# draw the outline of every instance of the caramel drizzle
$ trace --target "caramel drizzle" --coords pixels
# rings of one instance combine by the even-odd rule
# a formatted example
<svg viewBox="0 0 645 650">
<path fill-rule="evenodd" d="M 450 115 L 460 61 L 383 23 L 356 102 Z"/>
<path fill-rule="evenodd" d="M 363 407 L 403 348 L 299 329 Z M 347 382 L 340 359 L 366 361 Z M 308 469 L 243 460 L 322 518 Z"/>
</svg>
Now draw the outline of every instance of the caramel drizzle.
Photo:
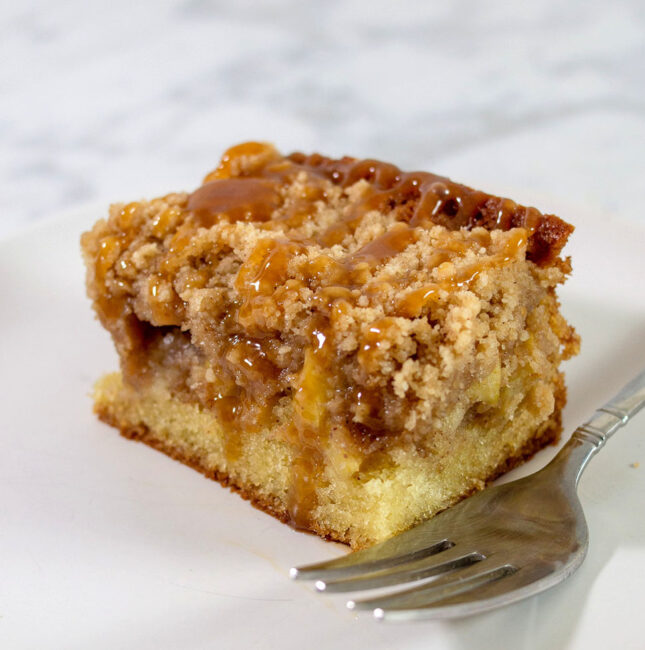
<svg viewBox="0 0 645 650">
<path fill-rule="evenodd" d="M 469 266 L 461 270 L 453 276 L 441 281 L 429 284 L 408 293 L 399 300 L 396 311 L 397 315 L 412 318 L 418 318 L 428 304 L 437 300 L 443 292 L 451 292 L 468 289 L 483 272 L 490 269 L 505 266 L 517 258 L 518 252 L 526 246 L 526 235 L 524 229 L 516 229 L 505 243 L 503 250 L 495 255 L 490 256 L 485 260 Z M 437 266 L 450 258 L 450 253 L 441 251 Z"/>
<path fill-rule="evenodd" d="M 330 413 L 326 402 L 331 396 L 331 387 L 327 378 L 331 371 L 330 364 L 333 357 L 331 349 L 332 343 L 329 330 L 325 331 L 323 326 L 311 329 L 311 343 L 306 352 L 303 368 L 298 379 L 293 401 L 295 418 L 286 430 L 285 435 L 295 452 L 291 468 L 291 480 L 287 496 L 288 502 L 287 506 L 290 525 L 296 529 L 307 530 L 312 528 L 313 514 L 318 502 L 317 490 L 322 482 L 326 464 L 324 449 L 329 437 Z"/>
<path fill-rule="evenodd" d="M 335 350 L 333 343 L 333 318 L 342 316 L 343 308 L 355 299 L 353 291 L 360 286 L 361 267 L 380 264 L 416 241 L 418 230 L 406 224 L 396 224 L 392 229 L 340 262 L 323 255 L 308 261 L 301 269 L 299 279 L 289 279 L 288 266 L 295 256 L 307 252 L 304 243 L 285 240 L 263 239 L 237 273 L 236 288 L 242 300 L 237 319 L 249 332 L 259 325 L 255 313 L 262 313 L 262 301 L 273 299 L 279 306 L 280 300 L 276 295 L 288 282 L 311 287 L 320 282 L 322 276 L 336 284 L 325 286 L 316 293 L 326 317 L 322 317 L 311 333 L 305 354 L 310 356 L 295 383 L 295 417 L 285 434 L 296 451 L 292 466 L 291 486 L 288 494 L 290 523 L 296 528 L 309 529 L 317 502 L 316 488 L 322 482 L 325 469 L 324 450 L 330 424 L 338 420 L 324 407 L 313 417 L 309 411 L 322 401 L 326 406 L 330 389 L 322 378 L 333 370 Z M 526 232 L 518 228 L 506 242 L 502 251 L 466 268 L 451 277 L 404 294 L 395 306 L 394 315 L 418 318 L 429 303 L 437 299 L 441 292 L 467 289 L 487 269 L 509 264 L 526 245 Z M 371 326 L 358 353 L 359 363 L 369 372 L 376 370 L 375 359 L 395 322 L 393 318 L 387 317 Z M 370 428 L 378 430 L 384 426 L 376 420 L 380 397 L 372 395 L 367 388 L 353 391 L 353 400 L 362 414 L 362 421 Z M 444 248 L 437 248 L 428 268 L 435 268 L 465 254 L 471 248 L 464 243 L 446 240 Z"/>
<path fill-rule="evenodd" d="M 475 190 L 427 172 L 403 172 L 395 166 L 374 160 L 358 161 L 347 156 L 336 161 L 322 156 L 295 153 L 283 158 L 272 147 L 259 143 L 245 143 L 227 151 L 217 169 L 206 177 L 203 185 L 189 196 L 184 210 L 172 208 L 158 216 L 152 226 L 154 235 L 161 239 L 174 231 L 165 259 L 150 280 L 149 290 L 155 325 L 179 325 L 183 317 L 183 304 L 174 288 L 175 273 L 181 266 L 196 228 L 208 228 L 224 220 L 253 222 L 262 228 L 296 229 L 316 212 L 318 202 L 325 200 L 329 182 L 344 189 L 364 181 L 362 193 L 343 220 L 336 223 L 310 241 L 287 237 L 262 239 L 240 269 L 234 285 L 241 300 L 225 318 L 229 333 L 217 360 L 221 391 L 212 397 L 212 407 L 233 430 L 241 426 L 259 428 L 280 395 L 280 390 L 271 394 L 270 385 L 283 386 L 286 371 L 275 364 L 276 354 L 261 318 L 263 302 L 270 299 L 280 306 L 283 293 L 301 288 L 313 289 L 322 314 L 304 346 L 305 365 L 291 386 L 295 392 L 293 422 L 285 434 L 295 450 L 288 507 L 292 526 L 311 528 L 311 514 L 316 505 L 316 489 L 325 470 L 324 443 L 333 417 L 327 406 L 331 389 L 323 380 L 334 364 L 333 323 L 360 294 L 369 295 L 372 288 L 365 283 L 373 267 L 386 263 L 418 240 L 419 229 L 438 224 L 452 230 L 480 226 L 490 230 L 519 228 L 501 253 L 444 279 L 404 293 L 393 306 L 392 315 L 419 317 L 442 293 L 468 289 L 486 268 L 508 264 L 525 245 L 528 258 L 541 265 L 555 258 L 572 228 L 558 219 Z M 363 216 L 373 210 L 394 214 L 396 222 L 388 231 L 340 261 L 323 254 L 306 263 L 299 278 L 289 277 L 289 264 L 312 243 L 328 246 L 342 242 L 354 233 Z M 128 224 L 140 207 L 131 203 L 120 215 L 122 233 L 102 240 L 94 271 L 98 285 L 104 284 L 106 274 L 129 244 Z M 368 372 L 395 321 L 388 316 L 370 327 L 358 352 L 360 362 Z M 103 320 L 116 322 L 129 309 L 120 297 L 106 294 L 97 305 Z M 467 252 L 468 247 L 457 242 L 446 242 L 445 248 L 438 248 L 427 266 L 433 269 Z M 370 417 L 378 398 L 363 388 L 353 391 L 355 402 Z M 298 198 L 287 203 L 283 190 L 303 172 L 307 179 Z M 238 437 L 233 433 L 225 446 L 230 462 L 239 456 Z M 196 271 L 184 288 L 205 286 L 209 273 Z M 348 426 L 343 413 L 333 424 Z M 255 427 L 248 417 L 249 411 L 255 414 Z M 173 291 L 172 301 L 161 295 Z"/>
<path fill-rule="evenodd" d="M 494 197 L 429 172 L 403 172 L 396 166 L 375 160 L 357 160 L 348 156 L 335 160 L 316 154 L 308 156 L 298 152 L 282 158 L 271 146 L 258 143 L 244 143 L 227 151 L 217 169 L 206 177 L 205 184 L 190 196 L 188 205 L 198 226 L 208 227 L 222 219 L 269 222 L 272 212 L 283 205 L 280 190 L 303 172 L 308 176 L 304 194 L 273 221 L 295 228 L 315 212 L 315 203 L 325 198 L 324 180 L 345 189 L 360 181 L 366 181 L 366 186 L 361 199 L 344 219 L 330 227 L 316 239 L 323 247 L 340 243 L 355 230 L 362 217 L 370 211 L 394 212 L 399 220 L 408 223 L 413 227 L 437 224 L 452 230 L 480 226 L 489 230 L 521 227 L 529 231 L 527 257 L 538 264 L 548 264 L 558 255 L 573 227 L 552 215 L 543 215 L 534 208 L 523 207 L 508 199 Z M 257 160 L 253 165 L 242 167 L 241 160 Z"/>
<path fill-rule="evenodd" d="M 258 327 L 257 314 L 261 314 L 263 302 L 272 298 L 280 305 L 276 292 L 289 281 L 293 290 L 303 286 L 319 290 L 315 294 L 328 318 L 312 332 L 305 354 L 305 365 L 295 384 L 294 419 L 285 434 L 295 450 L 288 501 L 289 522 L 296 528 L 310 528 L 317 501 L 316 492 L 325 471 L 324 446 L 332 414 L 320 403 L 322 391 L 326 402 L 329 390 L 323 379 L 333 363 L 333 328 L 328 323 L 334 311 L 353 298 L 352 290 L 363 290 L 371 269 L 386 262 L 417 241 L 419 229 L 439 223 L 450 228 L 476 226 L 490 197 L 432 174 L 420 172 L 404 173 L 394 166 L 370 160 L 362 161 L 346 158 L 336 161 L 314 155 L 293 154 L 285 159 L 274 157 L 260 145 L 252 144 L 227 153 L 218 169 L 206 179 L 205 185 L 190 196 L 187 206 L 197 227 L 208 227 L 222 219 L 264 222 L 271 228 L 271 214 L 283 209 L 278 222 L 295 228 L 315 210 L 315 202 L 325 197 L 323 179 L 345 188 L 361 180 L 367 183 L 360 200 L 343 220 L 333 225 L 312 241 L 295 241 L 284 238 L 262 240 L 239 270 L 235 286 L 242 301 L 236 319 L 248 332 Z M 338 261 L 324 254 L 306 262 L 298 278 L 289 279 L 288 266 L 295 256 L 306 253 L 306 244 L 318 243 L 326 247 L 340 242 L 353 233 L 363 216 L 372 210 L 397 211 L 400 221 L 362 248 Z M 396 315 L 416 317 L 443 292 L 468 288 L 485 268 L 482 264 L 472 266 L 451 278 L 404 294 L 395 307 Z M 392 324 L 391 318 L 371 326 L 359 353 L 359 362 L 369 369 Z M 280 198 L 279 187 L 293 181 L 302 170 L 308 175 L 307 189 L 298 201 L 285 208 Z M 486 268 L 508 263 L 526 243 L 523 229 L 510 240 L 505 251 L 490 259 Z M 447 242 L 445 248 L 437 249 L 428 267 L 436 267 L 466 253 L 469 248 L 456 242 Z M 368 389 L 354 390 L 354 400 L 368 422 L 372 419 L 375 399 Z M 251 171 L 249 176 L 229 176 L 242 168 L 235 163 L 238 156 L 264 156 L 266 161 Z M 495 227 L 510 227 L 515 204 L 503 200 L 496 209 Z M 521 223 L 533 231 L 537 222 L 532 212 Z"/>
</svg>

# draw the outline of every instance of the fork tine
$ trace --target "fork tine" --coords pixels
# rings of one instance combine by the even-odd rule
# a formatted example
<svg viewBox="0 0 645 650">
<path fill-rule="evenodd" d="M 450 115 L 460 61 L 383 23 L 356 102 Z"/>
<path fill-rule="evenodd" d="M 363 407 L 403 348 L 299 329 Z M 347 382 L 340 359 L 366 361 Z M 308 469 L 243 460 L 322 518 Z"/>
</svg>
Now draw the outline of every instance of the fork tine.
<svg viewBox="0 0 645 650">
<path fill-rule="evenodd" d="M 410 620 L 455 618 L 485 612 L 503 605 L 507 605 L 539 593 L 560 582 L 564 579 L 562 574 L 543 566 L 536 569 L 523 567 L 509 572 L 506 577 L 484 583 L 470 590 L 448 596 L 440 600 L 434 600 L 416 608 L 404 607 L 375 608 L 374 615 L 377 619 L 397 620 Z"/>
<path fill-rule="evenodd" d="M 439 553 L 454 546 L 452 542 L 445 538 L 432 539 L 427 536 L 422 524 L 399 535 L 366 549 L 350 553 L 337 559 L 290 569 L 290 578 L 295 579 L 311 580 L 319 578 L 326 581 L 370 573 L 378 570 L 385 569 L 417 560 Z"/>
<path fill-rule="evenodd" d="M 456 545 L 451 548 L 413 562 L 397 565 L 384 570 L 371 572 L 363 575 L 351 577 L 340 580 L 316 580 L 315 589 L 329 593 L 333 593 L 362 590 L 402 584 L 420 580 L 473 564 L 486 558 L 483 554 L 475 552 L 470 552 L 461 545 Z"/>
<path fill-rule="evenodd" d="M 393 618 L 398 612 L 399 618 L 410 617 L 411 612 L 415 613 L 418 619 L 418 611 L 440 604 L 456 596 L 474 597 L 470 593 L 483 586 L 511 575 L 518 570 L 510 564 L 499 565 L 486 569 L 478 563 L 438 578 L 430 583 L 394 594 L 370 599 L 354 601 L 350 600 L 347 604 L 349 609 L 373 610 L 374 616 L 378 618 Z M 491 566 L 488 562 L 484 566 Z"/>
</svg>

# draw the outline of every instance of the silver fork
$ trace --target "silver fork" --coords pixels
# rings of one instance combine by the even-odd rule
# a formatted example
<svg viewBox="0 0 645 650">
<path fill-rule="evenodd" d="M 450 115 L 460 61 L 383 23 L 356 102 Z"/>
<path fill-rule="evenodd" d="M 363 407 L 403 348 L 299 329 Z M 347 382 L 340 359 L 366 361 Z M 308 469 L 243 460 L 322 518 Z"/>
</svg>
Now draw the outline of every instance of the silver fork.
<svg viewBox="0 0 645 650">
<path fill-rule="evenodd" d="M 487 489 L 407 531 L 372 547 L 329 561 L 291 569 L 290 574 L 293 579 L 314 580 L 317 591 L 332 593 L 391 587 L 419 581 L 417 586 L 360 600 L 348 600 L 347 607 L 354 610 L 371 610 L 376 618 L 411 620 L 417 619 L 459 617 L 492 609 L 520 600 L 549 588 L 569 577 L 583 562 L 588 546 L 588 529 L 576 491 L 579 479 L 588 462 L 614 433 L 628 422 L 645 404 L 645 374 L 644 370 L 578 429 L 550 463 L 537 473 L 516 481 Z"/>
</svg>

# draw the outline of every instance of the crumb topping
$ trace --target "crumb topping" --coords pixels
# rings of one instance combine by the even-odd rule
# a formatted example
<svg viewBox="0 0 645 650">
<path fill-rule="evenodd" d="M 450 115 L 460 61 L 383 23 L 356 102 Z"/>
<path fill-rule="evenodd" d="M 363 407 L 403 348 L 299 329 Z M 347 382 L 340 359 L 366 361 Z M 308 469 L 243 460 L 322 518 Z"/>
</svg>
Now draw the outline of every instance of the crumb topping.
<svg viewBox="0 0 645 650">
<path fill-rule="evenodd" d="M 316 441 L 333 433 L 343 443 L 382 448 L 392 436 L 409 437 L 411 445 L 430 430 L 446 427 L 447 414 L 462 413 L 473 400 L 467 390 L 498 371 L 508 378 L 517 370 L 517 348 L 527 349 L 524 362 L 538 373 L 576 350 L 577 337 L 559 315 L 549 316 L 552 358 L 540 359 L 540 347 L 526 336 L 527 318 L 538 318 L 570 267 L 558 256 L 572 228 L 561 220 L 423 172 L 405 173 L 386 163 L 293 154 L 284 158 L 270 144 L 248 143 L 231 148 L 193 194 L 171 194 L 155 200 L 113 206 L 107 221 L 100 221 L 82 240 L 88 266 L 88 287 L 99 317 L 115 338 L 126 376 L 144 382 L 155 362 L 177 368 L 177 390 L 188 392 L 234 427 L 261 428 L 282 408 L 294 409 L 293 425 L 283 434 L 304 449 L 294 469 L 293 521 L 306 517 L 306 477 L 317 474 L 325 460 Z M 484 394 L 478 408 L 487 407 Z"/>
</svg>

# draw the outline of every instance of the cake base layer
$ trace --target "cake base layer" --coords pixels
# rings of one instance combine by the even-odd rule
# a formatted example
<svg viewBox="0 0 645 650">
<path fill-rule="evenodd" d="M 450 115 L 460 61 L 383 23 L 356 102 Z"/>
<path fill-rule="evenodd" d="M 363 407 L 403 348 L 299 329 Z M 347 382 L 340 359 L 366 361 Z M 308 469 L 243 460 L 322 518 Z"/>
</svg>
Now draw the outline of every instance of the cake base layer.
<svg viewBox="0 0 645 650">
<path fill-rule="evenodd" d="M 328 489 L 319 490 L 317 507 L 311 522 L 311 530 L 323 537 L 348 544 L 355 549 L 364 548 L 404 530 L 436 514 L 483 487 L 495 478 L 531 457 L 544 446 L 557 441 L 561 432 L 561 411 L 567 398 L 562 377 L 558 374 L 553 391 L 555 402 L 552 414 L 535 428 L 530 409 L 518 411 L 513 419 L 497 426 L 484 423 L 471 423 L 448 458 L 399 454 L 396 463 L 362 462 L 363 471 L 355 471 L 356 459 L 341 458 L 335 465 L 335 474 Z M 95 389 L 95 411 L 103 421 L 119 429 L 123 436 L 143 442 L 230 488 L 259 508 L 287 523 L 291 522 L 289 511 L 289 492 L 294 450 L 271 430 L 231 435 L 212 413 L 197 405 L 174 398 L 160 381 L 135 391 L 123 382 L 120 374 L 114 373 L 101 378 Z"/>
</svg>

